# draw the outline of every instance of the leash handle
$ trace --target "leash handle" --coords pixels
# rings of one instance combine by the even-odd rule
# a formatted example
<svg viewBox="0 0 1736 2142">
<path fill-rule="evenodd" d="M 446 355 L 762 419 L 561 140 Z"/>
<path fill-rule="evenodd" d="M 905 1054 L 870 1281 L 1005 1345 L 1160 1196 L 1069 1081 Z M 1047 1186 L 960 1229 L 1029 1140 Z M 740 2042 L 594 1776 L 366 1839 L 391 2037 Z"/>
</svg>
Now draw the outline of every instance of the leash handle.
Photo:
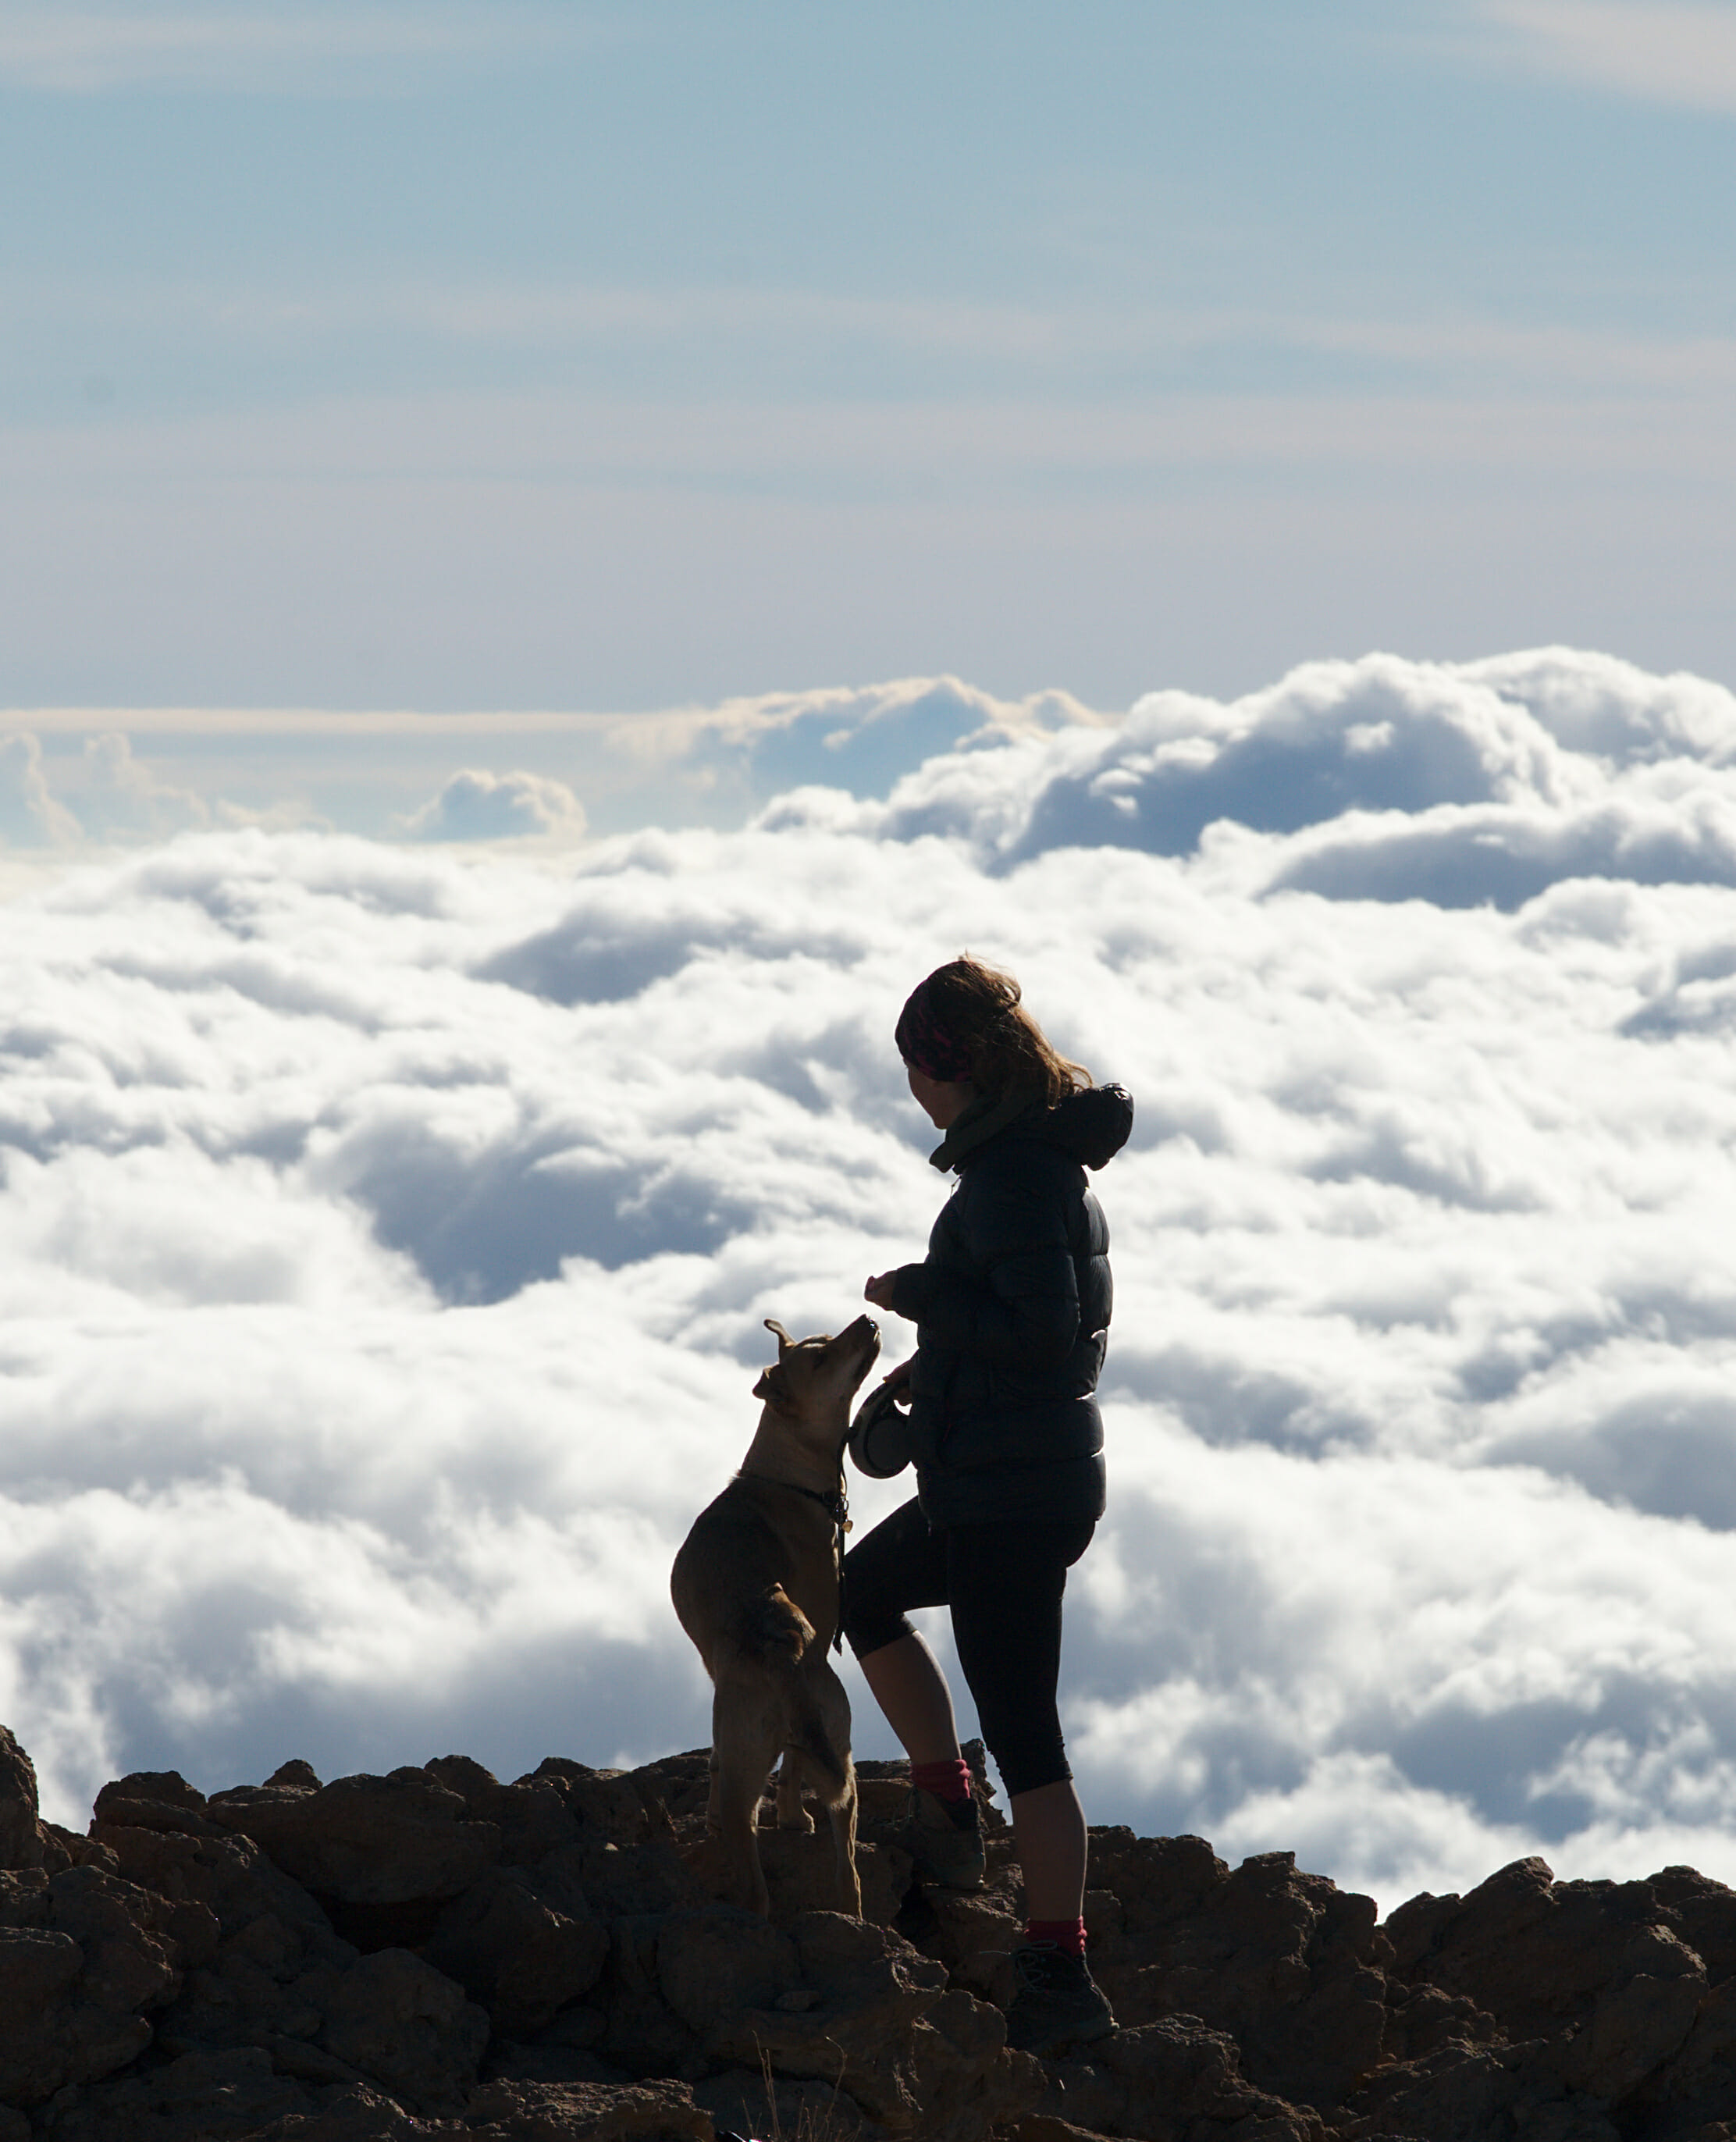
<svg viewBox="0 0 1736 2142">
<path fill-rule="evenodd" d="M 911 1463 L 913 1454 L 910 1429 L 910 1414 L 897 1403 L 901 1386 L 881 1385 L 865 1400 L 852 1422 L 847 1445 L 852 1464 L 867 1478 L 880 1479 L 894 1478 Z"/>
</svg>

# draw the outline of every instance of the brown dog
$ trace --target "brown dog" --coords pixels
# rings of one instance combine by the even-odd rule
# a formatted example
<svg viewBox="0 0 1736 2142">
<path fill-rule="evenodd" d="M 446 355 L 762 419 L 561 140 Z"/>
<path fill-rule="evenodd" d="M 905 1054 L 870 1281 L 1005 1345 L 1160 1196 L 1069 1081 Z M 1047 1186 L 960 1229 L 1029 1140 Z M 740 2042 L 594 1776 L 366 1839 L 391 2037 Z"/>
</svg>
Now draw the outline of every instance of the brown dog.
<svg viewBox="0 0 1736 2142">
<path fill-rule="evenodd" d="M 708 1828 L 723 1863 L 724 1881 L 741 1903 L 765 1915 L 769 1900 L 757 1844 L 757 1809 L 772 1763 L 782 1751 L 776 1801 L 779 1827 L 813 1829 L 801 1803 L 804 1778 L 814 1784 L 830 1815 L 843 1908 L 860 1917 L 861 1895 L 855 1865 L 856 1803 L 847 1695 L 827 1656 L 838 1621 L 844 1511 L 842 1463 L 851 1399 L 880 1351 L 879 1327 L 864 1315 L 838 1335 L 792 1340 L 775 1320 L 766 1320 L 778 1340 L 778 1361 L 754 1385 L 765 1409 L 740 1472 L 696 1520 L 672 1567 L 671 1589 L 676 1611 L 714 1684 Z"/>
</svg>

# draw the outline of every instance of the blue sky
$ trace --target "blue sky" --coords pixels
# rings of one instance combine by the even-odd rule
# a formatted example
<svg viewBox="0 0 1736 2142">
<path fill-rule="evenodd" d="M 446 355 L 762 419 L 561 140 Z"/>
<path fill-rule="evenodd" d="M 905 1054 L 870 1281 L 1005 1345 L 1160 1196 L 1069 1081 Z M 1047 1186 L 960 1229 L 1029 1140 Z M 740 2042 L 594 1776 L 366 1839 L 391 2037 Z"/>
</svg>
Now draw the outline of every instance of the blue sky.
<svg viewBox="0 0 1736 2142">
<path fill-rule="evenodd" d="M 1455 660 L 1560 640 L 1727 679 L 1733 676 L 1736 7 L 1546 1 L 1277 3 L 652 5 L 37 7 L 0 11 L 0 706 L 634 709 L 943 671 L 1007 695 L 1057 686 L 1111 710 L 1153 686 L 1246 691 L 1301 659 L 1372 650 Z"/>
</svg>

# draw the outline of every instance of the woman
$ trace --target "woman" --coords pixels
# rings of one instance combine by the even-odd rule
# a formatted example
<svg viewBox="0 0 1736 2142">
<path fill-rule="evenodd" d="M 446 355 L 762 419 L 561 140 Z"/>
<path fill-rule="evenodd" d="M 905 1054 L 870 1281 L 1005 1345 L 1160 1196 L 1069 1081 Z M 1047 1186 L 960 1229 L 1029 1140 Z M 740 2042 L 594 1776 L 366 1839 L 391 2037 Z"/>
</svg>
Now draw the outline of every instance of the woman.
<svg viewBox="0 0 1736 2142">
<path fill-rule="evenodd" d="M 1056 1702 L 1066 1570 L 1083 1553 L 1104 1506 L 1102 1423 L 1094 1396 L 1111 1310 L 1107 1226 L 1084 1173 L 1111 1159 L 1129 1135 L 1132 1102 L 1057 1054 L 1023 1006 L 1013 978 L 965 955 L 935 970 L 905 1002 L 895 1033 L 912 1094 L 944 1136 L 931 1162 L 959 1178 L 934 1227 L 925 1260 L 870 1279 L 867 1300 L 917 1325 L 917 1352 L 885 1383 L 909 1403 L 908 1440 L 919 1493 L 853 1549 L 845 1563 L 845 1630 L 870 1688 L 911 1760 L 911 1811 L 895 1834 L 931 1879 L 956 1888 L 979 1887 L 985 1863 L 980 1830 L 947 1686 L 932 1652 L 905 1617 L 910 1608 L 949 1605 L 959 1660 L 1009 1796 L 1028 1915 L 1008 2038 L 1017 2048 L 1048 2053 L 1113 2030 L 1113 2016 L 1084 1964 L 1085 1821 L 1067 1763 Z"/>
</svg>

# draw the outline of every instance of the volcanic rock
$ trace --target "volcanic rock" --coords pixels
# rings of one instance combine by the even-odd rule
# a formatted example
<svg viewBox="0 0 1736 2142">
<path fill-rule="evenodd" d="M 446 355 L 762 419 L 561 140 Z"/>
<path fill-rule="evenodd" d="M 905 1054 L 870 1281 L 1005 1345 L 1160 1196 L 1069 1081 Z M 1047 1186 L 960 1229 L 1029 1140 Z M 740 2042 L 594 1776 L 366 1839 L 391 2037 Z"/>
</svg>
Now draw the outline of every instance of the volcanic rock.
<svg viewBox="0 0 1736 2142">
<path fill-rule="evenodd" d="M 1023 1905 L 1010 1838 L 973 1749 L 989 1863 L 979 1893 L 926 1892 L 900 1852 L 863 1846 L 864 1918 L 837 1912 L 829 1834 L 763 1831 L 772 1914 L 762 1921 L 716 1899 L 705 1886 L 705 1750 L 619 1773 L 554 1756 L 510 1784 L 463 1756 L 324 1784 L 305 1761 L 209 1796 L 174 1772 L 136 1773 L 104 1786 L 84 1838 L 41 1821 L 29 1756 L 0 1730 L 0 2142 L 564 2142 L 736 2135 L 930 2142 L 1736 2142 L 1736 1894 L 1687 1868 L 1641 1882 L 1557 1883 L 1541 1860 L 1518 1861 L 1464 1896 L 1413 1898 L 1379 1923 L 1374 1905 L 1271 1853 L 1229 1868 L 1202 1839 L 1094 1831 L 1087 1915 L 1092 1965 L 1122 2027 L 1070 2058 L 1041 2061 L 1007 2050 L 1004 2021 Z M 864 1812 L 895 1813 L 909 1789 L 900 1765 L 861 1764 Z"/>
</svg>

